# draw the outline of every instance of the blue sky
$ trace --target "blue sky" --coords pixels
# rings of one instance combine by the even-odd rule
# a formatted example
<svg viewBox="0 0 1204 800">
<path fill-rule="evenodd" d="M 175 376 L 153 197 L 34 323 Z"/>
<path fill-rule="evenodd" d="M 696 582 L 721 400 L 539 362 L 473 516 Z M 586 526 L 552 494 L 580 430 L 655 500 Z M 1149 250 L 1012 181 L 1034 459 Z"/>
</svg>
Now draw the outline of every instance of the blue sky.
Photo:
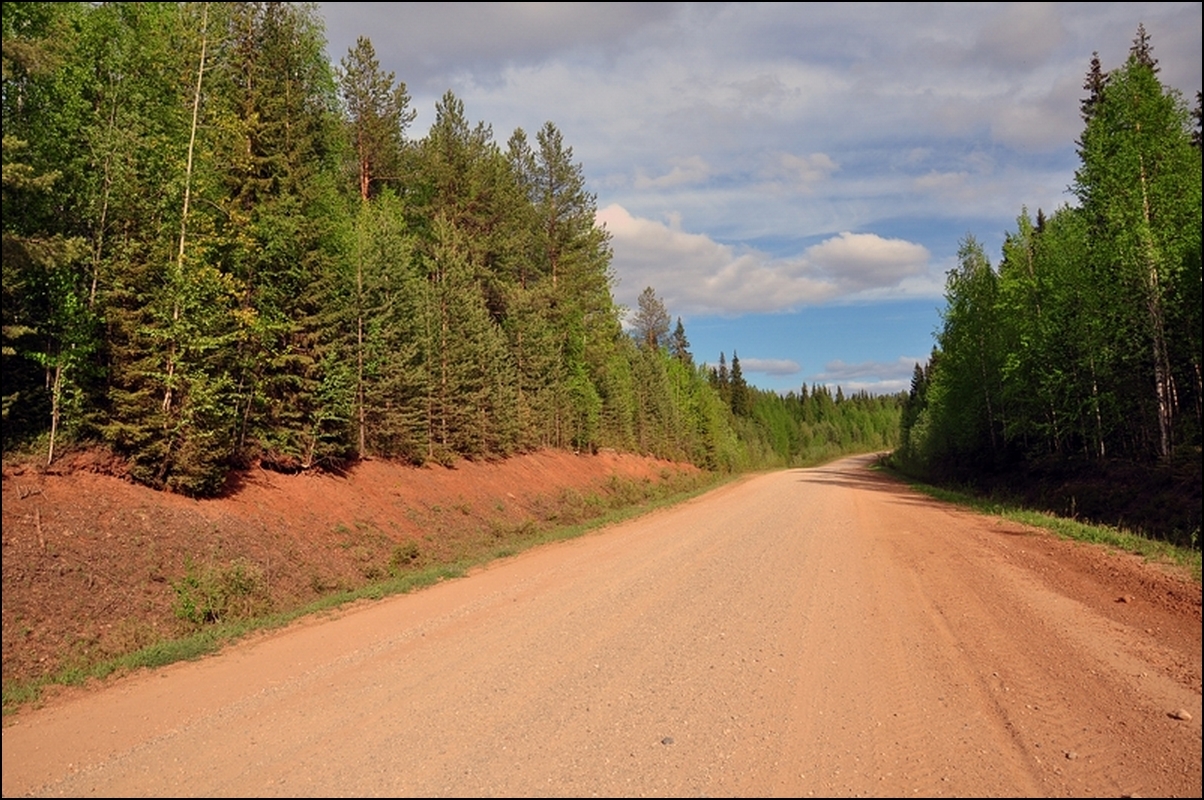
<svg viewBox="0 0 1204 800">
<path fill-rule="evenodd" d="M 517 127 L 532 136 L 548 120 L 558 126 L 597 199 L 598 216 L 613 238 L 616 301 L 631 308 L 644 287 L 652 285 L 674 319 L 681 316 L 697 362 L 717 363 L 720 352 L 738 355 L 747 380 L 758 387 L 784 391 L 818 383 L 871 392 L 906 390 L 915 363 L 927 359 L 940 318 L 944 277 L 967 233 L 981 241 L 994 263 L 1021 209 L 1048 211 L 1070 203 L 1083 80 L 1094 50 L 1107 70 L 1123 64 L 1139 22 L 1150 35 L 1163 83 L 1181 91 L 1193 107 L 1201 81 L 1201 3 L 763 3 L 322 3 L 331 60 L 337 64 L 361 34 L 371 39 L 383 68 L 405 83 L 417 115 L 410 137 L 425 136 L 439 99 L 449 88 L 463 102 L 470 121 L 487 123 L 502 148 Z"/>
</svg>

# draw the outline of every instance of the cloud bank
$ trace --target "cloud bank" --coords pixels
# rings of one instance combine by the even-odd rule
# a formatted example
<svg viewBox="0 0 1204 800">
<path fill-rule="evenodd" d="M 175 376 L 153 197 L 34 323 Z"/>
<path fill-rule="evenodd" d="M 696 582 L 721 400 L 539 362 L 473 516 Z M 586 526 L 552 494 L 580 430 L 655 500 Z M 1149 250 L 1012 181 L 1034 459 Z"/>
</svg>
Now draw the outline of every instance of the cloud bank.
<svg viewBox="0 0 1204 800">
<path fill-rule="evenodd" d="M 839 299 L 853 299 L 865 293 L 895 293 L 903 297 L 916 294 L 915 286 L 923 285 L 930 292 L 929 284 L 908 283 L 909 279 L 926 279 L 931 271 L 931 255 L 923 245 L 868 233 L 841 232 L 790 257 L 776 257 L 757 249 L 720 243 L 706 235 L 682 230 L 678 218 L 663 222 L 637 217 L 616 203 L 598 211 L 597 220 L 611 234 L 615 269 L 623 279 L 617 293 L 621 303 L 630 304 L 645 286 L 651 286 L 675 313 L 731 315 L 783 311 Z"/>
</svg>

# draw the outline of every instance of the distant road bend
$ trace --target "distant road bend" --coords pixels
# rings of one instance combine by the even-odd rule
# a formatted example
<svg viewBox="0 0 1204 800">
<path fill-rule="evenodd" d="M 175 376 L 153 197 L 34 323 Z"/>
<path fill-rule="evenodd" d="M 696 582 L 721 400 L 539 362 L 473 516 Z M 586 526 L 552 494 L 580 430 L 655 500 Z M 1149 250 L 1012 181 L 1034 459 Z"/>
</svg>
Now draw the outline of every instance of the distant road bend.
<svg viewBox="0 0 1204 800">
<path fill-rule="evenodd" d="M 3 794 L 14 795 L 566 795 L 1201 796 L 1200 626 L 1141 599 L 1118 604 L 1115 587 L 1073 569 L 1074 559 L 1090 556 L 1129 571 L 1153 568 L 933 502 L 868 469 L 868 456 L 747 478 L 674 508 L 529 553 L 420 592 L 352 608 L 233 646 L 217 656 L 123 679 L 97 690 L 71 694 L 6 722 L 3 734 Z"/>
</svg>

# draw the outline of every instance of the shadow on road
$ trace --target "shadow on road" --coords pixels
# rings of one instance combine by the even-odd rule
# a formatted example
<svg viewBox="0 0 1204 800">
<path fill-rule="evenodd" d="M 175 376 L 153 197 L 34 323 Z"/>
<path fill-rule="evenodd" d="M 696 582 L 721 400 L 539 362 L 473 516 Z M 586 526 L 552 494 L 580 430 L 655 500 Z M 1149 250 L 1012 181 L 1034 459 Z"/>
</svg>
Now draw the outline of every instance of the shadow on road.
<svg viewBox="0 0 1204 800">
<path fill-rule="evenodd" d="M 823 466 L 790 470 L 798 475 L 799 483 L 817 484 L 874 491 L 891 496 L 892 500 L 901 504 L 938 509 L 957 508 L 948 503 L 928 496 L 913 489 L 901 479 L 871 468 L 880 454 L 873 454 L 843 459 Z"/>
</svg>

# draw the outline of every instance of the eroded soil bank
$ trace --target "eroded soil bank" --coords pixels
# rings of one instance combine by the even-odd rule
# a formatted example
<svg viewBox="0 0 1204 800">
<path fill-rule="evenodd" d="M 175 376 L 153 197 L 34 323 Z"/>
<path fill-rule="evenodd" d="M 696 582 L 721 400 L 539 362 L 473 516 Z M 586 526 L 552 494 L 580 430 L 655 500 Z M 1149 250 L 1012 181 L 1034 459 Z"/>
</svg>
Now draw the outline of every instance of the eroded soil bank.
<svg viewBox="0 0 1204 800">
<path fill-rule="evenodd" d="M 483 547 L 495 547 L 544 526 L 586 519 L 604 508 L 636 500 L 657 488 L 706 479 L 696 468 L 636 455 L 604 452 L 593 456 L 548 450 L 496 462 L 460 462 L 451 468 L 434 465 L 418 468 L 370 459 L 342 474 L 286 474 L 259 469 L 243 472 L 225 497 L 202 501 L 150 490 L 120 478 L 120 464 L 97 453 L 75 454 L 51 471 L 8 463 L 3 472 L 3 677 L 5 684 L 55 673 L 59 669 L 126 652 L 196 627 L 215 615 L 238 615 L 293 608 L 335 591 L 357 588 L 406 568 L 461 558 Z"/>
</svg>

